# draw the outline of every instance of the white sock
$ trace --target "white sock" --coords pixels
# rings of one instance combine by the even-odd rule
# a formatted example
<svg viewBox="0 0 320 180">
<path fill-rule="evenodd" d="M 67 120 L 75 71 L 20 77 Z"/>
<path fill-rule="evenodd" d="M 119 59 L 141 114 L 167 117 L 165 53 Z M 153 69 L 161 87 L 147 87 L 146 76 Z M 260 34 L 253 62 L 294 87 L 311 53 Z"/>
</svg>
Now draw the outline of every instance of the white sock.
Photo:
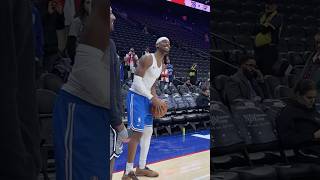
<svg viewBox="0 0 320 180">
<path fill-rule="evenodd" d="M 126 169 L 125 174 L 128 175 L 132 170 L 133 172 L 133 163 L 126 163 Z"/>
<path fill-rule="evenodd" d="M 144 169 L 146 165 L 146 162 L 149 149 L 150 145 L 151 137 L 152 137 L 153 129 L 152 127 L 145 127 L 143 133 L 143 134 L 140 140 L 140 152 L 139 167 L 140 169 Z"/>
</svg>

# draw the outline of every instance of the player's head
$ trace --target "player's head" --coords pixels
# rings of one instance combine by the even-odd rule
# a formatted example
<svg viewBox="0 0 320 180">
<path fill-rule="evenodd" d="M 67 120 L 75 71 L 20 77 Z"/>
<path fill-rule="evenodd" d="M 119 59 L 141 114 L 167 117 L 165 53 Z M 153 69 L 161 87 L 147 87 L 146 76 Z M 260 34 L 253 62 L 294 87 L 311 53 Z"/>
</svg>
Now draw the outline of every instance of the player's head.
<svg viewBox="0 0 320 180">
<path fill-rule="evenodd" d="M 265 0 L 265 12 L 268 13 L 275 12 L 273 11 L 277 10 L 277 4 L 276 0 Z"/>
<path fill-rule="evenodd" d="M 114 22 L 116 19 L 116 18 L 113 13 L 112 10 L 111 5 L 110 7 L 110 31 L 113 31 L 114 29 Z"/>
<path fill-rule="evenodd" d="M 317 97 L 317 90 L 315 82 L 311 80 L 307 79 L 302 79 L 304 80 L 299 81 L 297 85 L 294 90 L 295 93 L 299 102 L 304 105 L 305 105 L 310 108 L 315 104 L 315 101 Z"/>
<path fill-rule="evenodd" d="M 84 7 L 85 10 L 88 14 L 88 16 L 91 12 L 92 6 L 92 1 L 90 0 L 82 0 L 82 2 L 81 2 Z"/>
<path fill-rule="evenodd" d="M 315 49 L 318 51 L 320 51 L 320 32 L 316 33 L 316 35 L 314 37 L 315 45 Z"/>
<path fill-rule="evenodd" d="M 159 50 L 161 52 L 165 54 L 168 54 L 170 50 L 170 40 L 166 37 L 160 37 L 156 42 L 156 46 L 157 50 Z"/>
</svg>

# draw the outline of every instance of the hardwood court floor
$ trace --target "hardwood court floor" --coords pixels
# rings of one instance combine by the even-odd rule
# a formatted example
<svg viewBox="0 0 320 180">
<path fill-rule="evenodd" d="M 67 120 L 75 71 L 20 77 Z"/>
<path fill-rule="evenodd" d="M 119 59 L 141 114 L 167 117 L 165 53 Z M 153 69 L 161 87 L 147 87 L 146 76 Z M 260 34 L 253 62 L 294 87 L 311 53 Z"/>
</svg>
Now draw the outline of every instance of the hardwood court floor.
<svg viewBox="0 0 320 180">
<path fill-rule="evenodd" d="M 140 180 L 196 180 L 210 180 L 210 154 L 209 150 L 204 151 L 171 159 L 162 161 L 148 165 L 152 169 L 157 170 L 161 175 L 157 178 L 153 178 L 139 177 Z M 113 180 L 121 180 L 122 174 L 123 176 L 123 171 L 114 173 Z"/>
</svg>

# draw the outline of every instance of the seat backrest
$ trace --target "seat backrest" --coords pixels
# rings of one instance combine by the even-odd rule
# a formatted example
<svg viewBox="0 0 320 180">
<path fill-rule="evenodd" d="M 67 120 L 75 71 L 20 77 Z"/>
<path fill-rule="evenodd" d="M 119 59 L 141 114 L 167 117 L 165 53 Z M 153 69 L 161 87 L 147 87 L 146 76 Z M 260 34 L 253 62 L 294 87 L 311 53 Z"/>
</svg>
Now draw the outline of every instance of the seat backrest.
<svg viewBox="0 0 320 180">
<path fill-rule="evenodd" d="M 190 109 L 191 108 L 196 108 L 197 106 L 196 102 L 192 95 L 190 94 L 185 94 L 181 97 L 183 97 L 184 101 L 188 103 Z"/>
<path fill-rule="evenodd" d="M 40 133 L 42 144 L 53 144 L 53 128 L 52 115 L 55 101 L 57 96 L 55 92 L 49 90 L 43 89 L 38 89 L 36 92 L 37 101 L 38 109 L 40 124 Z"/>
<path fill-rule="evenodd" d="M 188 108 L 188 104 L 186 103 L 185 102 L 181 96 L 177 93 L 176 93 L 172 95 L 174 101 L 176 105 L 176 109 L 186 109 Z"/>
<path fill-rule="evenodd" d="M 277 141 L 277 136 L 276 138 L 275 130 L 273 126 L 272 121 L 262 109 L 256 106 L 242 106 L 244 105 L 236 106 L 236 105 L 231 108 L 233 112 L 236 122 L 236 124 L 240 127 L 244 129 L 246 131 L 241 131 L 241 135 L 246 138 L 246 143 L 249 144 L 262 144 L 269 143 Z M 244 134 L 244 133 L 248 133 L 249 134 Z"/>
<path fill-rule="evenodd" d="M 213 140 L 212 141 L 212 147 L 215 148 L 219 148 L 226 147 L 243 142 L 243 140 L 240 136 L 238 128 L 237 128 L 227 107 L 220 102 L 214 101 L 213 100 L 210 104 L 210 117 L 211 127 L 212 131 L 211 132 Z"/>
</svg>

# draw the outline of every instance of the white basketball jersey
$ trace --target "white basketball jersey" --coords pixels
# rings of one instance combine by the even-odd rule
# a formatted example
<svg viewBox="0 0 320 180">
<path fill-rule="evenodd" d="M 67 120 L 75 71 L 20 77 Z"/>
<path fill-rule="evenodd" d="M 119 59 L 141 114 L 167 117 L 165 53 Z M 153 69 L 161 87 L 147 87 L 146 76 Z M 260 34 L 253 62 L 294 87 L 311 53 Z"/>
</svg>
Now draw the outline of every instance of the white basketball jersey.
<svg viewBox="0 0 320 180">
<path fill-rule="evenodd" d="M 158 67 L 156 58 L 155 57 L 154 53 L 149 53 L 152 55 L 152 59 L 153 63 L 152 64 L 146 71 L 143 77 L 142 78 L 145 85 L 148 91 L 151 92 L 151 89 L 156 80 L 159 78 L 162 70 L 162 63 L 160 67 Z M 139 92 L 133 87 L 135 87 L 134 83 L 133 83 L 130 89 L 131 90 L 139 94 Z"/>
</svg>

